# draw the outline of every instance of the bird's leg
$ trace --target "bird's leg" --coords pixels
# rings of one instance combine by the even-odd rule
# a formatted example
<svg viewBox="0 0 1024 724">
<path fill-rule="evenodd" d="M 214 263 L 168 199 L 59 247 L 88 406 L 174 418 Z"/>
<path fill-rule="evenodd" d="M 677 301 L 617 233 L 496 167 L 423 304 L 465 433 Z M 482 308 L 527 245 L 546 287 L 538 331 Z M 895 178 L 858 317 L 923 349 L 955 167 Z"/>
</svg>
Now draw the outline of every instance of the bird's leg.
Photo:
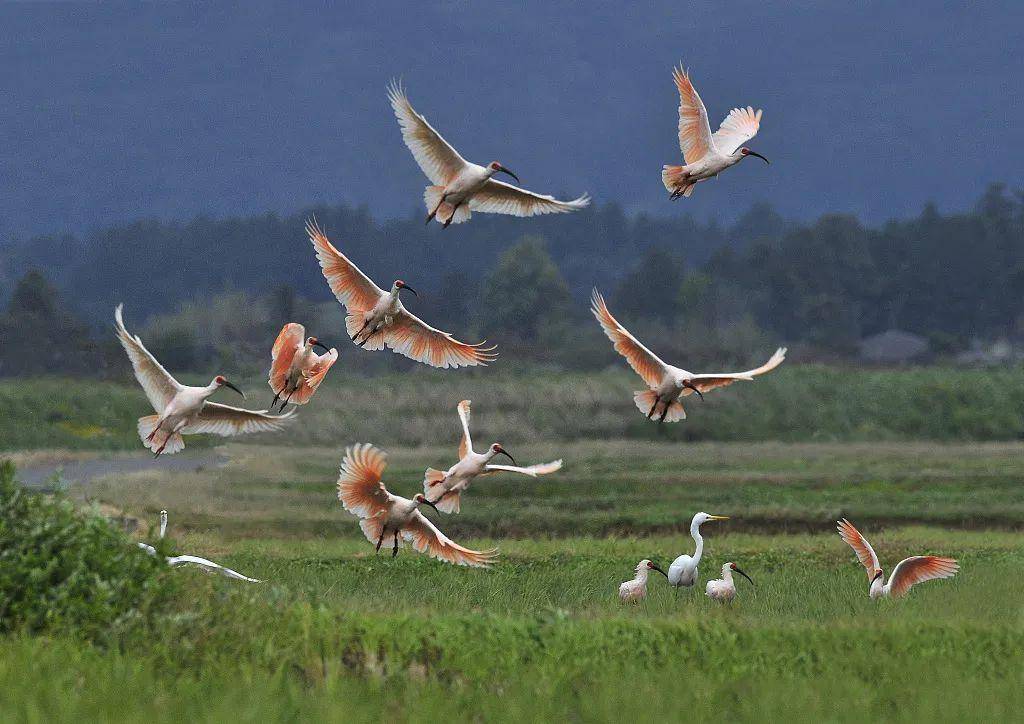
<svg viewBox="0 0 1024 724">
<path fill-rule="evenodd" d="M 355 342 L 355 340 L 359 337 L 369 324 L 371 320 L 367 319 L 363 324 L 361 328 L 351 337 L 351 341 Z"/>
<path fill-rule="evenodd" d="M 283 411 L 289 402 L 292 395 L 298 388 L 298 383 L 295 383 L 292 388 L 283 402 L 279 411 Z"/>
<path fill-rule="evenodd" d="M 385 529 L 384 531 L 383 527 L 379 538 L 376 545 L 376 551 L 374 551 L 379 553 L 385 533 Z"/>
<path fill-rule="evenodd" d="M 665 400 L 663 410 L 659 420 L 659 424 L 663 423 L 670 407 L 672 403 L 670 398 Z"/>
<path fill-rule="evenodd" d="M 396 530 L 394 534 L 394 541 L 393 545 L 392 558 L 396 557 L 398 553 L 398 530 Z"/>
<path fill-rule="evenodd" d="M 459 204 L 453 208 L 452 213 L 444 223 L 442 228 L 447 228 L 451 224 L 455 214 L 461 204 Z"/>
<path fill-rule="evenodd" d="M 440 207 L 444 202 L 445 197 L 443 193 L 442 196 L 438 203 L 433 210 L 429 214 L 426 219 L 425 225 L 429 225 L 429 224 L 435 217 Z"/>
<path fill-rule="evenodd" d="M 278 401 L 280 396 L 280 392 L 275 392 L 275 395 L 270 406 L 270 408 L 272 411 L 275 405 L 276 405 Z"/>
<path fill-rule="evenodd" d="M 656 394 L 654 402 L 651 407 L 647 416 L 648 419 L 651 419 L 655 411 L 659 401 L 659 398 Z"/>
</svg>

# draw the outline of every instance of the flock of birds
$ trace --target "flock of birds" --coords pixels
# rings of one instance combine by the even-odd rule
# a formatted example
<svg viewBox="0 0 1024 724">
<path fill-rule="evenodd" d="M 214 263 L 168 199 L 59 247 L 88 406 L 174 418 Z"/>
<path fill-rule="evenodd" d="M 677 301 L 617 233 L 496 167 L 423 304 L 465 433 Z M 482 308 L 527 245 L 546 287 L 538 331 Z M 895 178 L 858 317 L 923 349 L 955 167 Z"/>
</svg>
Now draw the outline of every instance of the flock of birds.
<svg viewBox="0 0 1024 724">
<path fill-rule="evenodd" d="M 144 445 L 157 457 L 184 449 L 183 435 L 206 433 L 225 436 L 278 430 L 295 417 L 295 406 L 308 404 L 339 355 L 294 321 L 284 325 L 272 347 L 269 384 L 274 394 L 269 410 L 251 410 L 209 401 L 224 386 L 245 397 L 243 392 L 220 374 L 203 387 L 181 385 L 125 326 L 120 304 L 115 311 L 116 333 L 156 414 L 138 418 L 138 433 Z M 446 470 L 426 468 L 422 491 L 408 498 L 391 493 L 383 482 L 386 454 L 371 444 L 356 444 L 347 448 L 337 481 L 338 497 L 345 509 L 359 518 L 362 531 L 378 552 L 386 542 L 395 556 L 403 542 L 422 553 L 455 565 L 486 567 L 496 560 L 497 550 L 473 551 L 450 540 L 419 510 L 425 505 L 440 513 L 459 513 L 462 495 L 476 478 L 503 472 L 535 477 L 559 471 L 562 460 L 522 468 L 497 441 L 482 452 L 474 452 L 470 431 L 470 400 L 463 400 L 457 409 L 463 431 L 458 461 Z M 463 342 L 421 320 L 404 306 L 401 293 L 419 294 L 400 278 L 387 290 L 378 286 L 331 242 L 313 218 L 305 227 L 323 274 L 336 299 L 346 308 L 346 332 L 352 343 L 368 351 L 391 350 L 423 364 L 442 369 L 486 365 L 497 358 L 495 347 Z M 390 83 L 387 94 L 405 143 L 430 183 L 424 190 L 427 224 L 434 220 L 444 227 L 469 221 L 473 211 L 523 217 L 576 211 L 590 204 L 586 194 L 567 202 L 494 179 L 500 172 L 519 182 L 518 176 L 496 160 L 483 167 L 466 160 L 414 109 L 400 83 Z M 680 67 L 672 70 L 679 97 L 678 139 L 685 164 L 664 166 L 661 179 L 672 200 L 691 196 L 697 183 L 713 178 L 750 155 L 770 161 L 744 145 L 758 133 L 762 112 L 749 107 L 732 109 L 716 132 L 711 132 L 707 112 L 687 73 Z M 607 337 L 647 386 L 633 394 L 639 412 L 661 424 L 686 419 L 682 399 L 770 372 L 784 362 L 786 350 L 780 347 L 762 366 L 744 372 L 694 373 L 664 362 L 614 318 L 600 292 L 592 291 L 591 310 Z M 958 568 L 953 559 L 917 555 L 899 563 L 886 583 L 873 549 L 847 520 L 839 521 L 839 532 L 868 570 L 871 597 L 901 595 L 921 581 L 952 576 Z M 649 571 L 659 571 L 676 587 L 694 587 L 703 550 L 702 523 L 726 518 L 701 512 L 694 516 L 690 531 L 697 545 L 693 556 L 679 555 L 666 573 L 648 558 L 638 562 L 634 579 L 620 584 L 619 595 L 624 602 L 644 599 Z M 728 601 L 736 596 L 733 572 L 751 579 L 731 561 L 722 566 L 722 579 L 708 581 L 705 593 L 713 599 Z M 167 558 L 170 566 L 191 564 L 251 583 L 256 580 L 193 555 Z M 492 462 L 499 455 L 507 457 L 513 465 Z M 166 528 L 166 511 L 161 511 L 161 538 Z M 153 547 L 139 544 L 155 556 Z"/>
</svg>

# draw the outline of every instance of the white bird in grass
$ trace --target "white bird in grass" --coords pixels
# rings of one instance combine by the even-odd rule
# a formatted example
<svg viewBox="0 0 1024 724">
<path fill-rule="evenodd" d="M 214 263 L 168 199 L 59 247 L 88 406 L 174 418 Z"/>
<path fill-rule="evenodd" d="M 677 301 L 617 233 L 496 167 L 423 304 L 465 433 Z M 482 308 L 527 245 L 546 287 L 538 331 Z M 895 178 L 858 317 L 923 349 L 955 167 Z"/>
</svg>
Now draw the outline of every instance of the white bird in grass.
<svg viewBox="0 0 1024 724">
<path fill-rule="evenodd" d="M 339 499 L 346 510 L 360 518 L 360 527 L 369 541 L 375 543 L 378 553 L 386 536 L 392 536 L 392 557 L 397 556 L 401 536 L 417 551 L 452 564 L 476 567 L 488 567 L 497 557 L 497 550 L 476 551 L 460 546 L 439 531 L 418 509 L 420 505 L 435 506 L 419 492 L 411 500 L 390 493 L 382 481 L 382 475 L 386 466 L 385 453 L 370 444 L 356 444 L 346 450 L 337 485 Z"/>
<path fill-rule="evenodd" d="M 116 333 L 131 362 L 137 379 L 157 414 L 138 418 L 138 433 L 145 446 L 154 452 L 154 456 L 177 453 L 184 448 L 183 434 L 197 434 L 206 433 L 224 436 L 280 430 L 282 423 L 294 414 L 270 415 L 264 410 L 254 411 L 206 401 L 222 387 L 229 387 L 245 398 L 245 394 L 223 376 L 218 374 L 206 387 L 183 386 L 173 378 L 145 347 L 138 336 L 129 334 L 124 325 L 122 314 L 123 304 L 115 309 Z"/>
<path fill-rule="evenodd" d="M 460 495 L 467 489 L 475 478 L 503 471 L 521 474 L 536 478 L 541 475 L 557 472 L 562 466 L 562 460 L 525 467 L 510 466 L 490 463 L 497 454 L 505 455 L 515 464 L 515 459 L 496 441 L 483 453 L 473 452 L 469 427 L 471 400 L 463 400 L 458 404 L 457 409 L 462 425 L 463 435 L 459 448 L 460 460 L 446 471 L 442 471 L 431 468 L 426 468 L 423 486 L 428 501 L 434 503 L 437 510 L 447 513 L 458 513 L 460 509 Z"/>
<path fill-rule="evenodd" d="M 405 309 L 399 297 L 400 292 L 404 289 L 416 294 L 403 280 L 396 280 L 388 293 L 380 288 L 353 263 L 333 246 L 314 220 L 309 220 L 305 228 L 313 245 L 323 273 L 337 299 L 347 309 L 346 326 L 352 341 L 368 350 L 382 350 L 386 345 L 395 352 L 428 365 L 442 368 L 483 365 L 497 358 L 494 347 L 484 348 L 483 343 L 467 344 L 454 339 L 451 335 L 428 325 Z"/>
<path fill-rule="evenodd" d="M 736 589 L 732 574 L 737 572 L 749 581 L 753 586 L 753 582 L 748 575 L 738 568 L 735 563 L 731 562 L 722 565 L 722 579 L 709 580 L 706 585 L 706 596 L 715 600 L 728 602 L 733 600 L 736 595 Z"/>
<path fill-rule="evenodd" d="M 252 583 L 261 583 L 261 580 L 249 577 L 207 559 L 186 554 L 178 556 L 170 556 L 165 559 L 169 566 L 176 567 L 187 565 L 194 565 L 209 573 L 216 573 L 235 580 L 241 580 Z M 166 510 L 161 510 L 159 535 L 160 539 L 164 538 L 167 526 L 168 515 Z M 139 541 L 138 546 L 154 557 L 158 555 L 154 547 Z"/>
<path fill-rule="evenodd" d="M 572 201 L 561 201 L 549 196 L 537 194 L 493 179 L 493 175 L 499 172 L 507 174 L 519 182 L 517 175 L 495 160 L 485 167 L 467 161 L 432 128 L 425 118 L 414 110 L 401 86 L 393 81 L 388 89 L 388 96 L 402 131 L 403 138 L 418 164 L 433 185 L 427 186 L 424 193 L 424 201 L 428 210 L 427 223 L 436 218 L 445 227 L 470 220 L 472 211 L 527 217 L 544 214 L 569 212 L 585 208 L 589 203 L 589 197 L 585 194 Z"/>
<path fill-rule="evenodd" d="M 893 570 L 887 583 L 883 581 L 884 574 L 874 550 L 868 542 L 852 524 L 844 518 L 836 523 L 841 539 L 853 548 L 861 564 L 865 567 L 869 581 L 869 596 L 873 599 L 881 597 L 899 597 L 907 594 L 913 585 L 929 580 L 949 578 L 955 575 L 960 567 L 955 559 L 936 556 L 914 556 L 906 558 L 899 562 Z"/>
<path fill-rule="evenodd" d="M 674 422 L 687 418 L 680 398 L 695 393 L 703 399 L 703 393 L 721 387 L 727 386 L 738 380 L 752 381 L 754 377 L 772 371 L 785 360 L 786 348 L 779 348 L 765 364 L 757 368 L 743 372 L 696 374 L 665 363 L 641 343 L 612 316 L 601 294 L 595 288 L 592 293 L 592 311 L 617 351 L 624 357 L 636 373 L 646 382 L 650 389 L 634 392 L 634 400 L 638 409 L 650 419 L 661 408 L 659 422 Z"/>
<path fill-rule="evenodd" d="M 698 566 L 702 557 L 703 549 L 703 539 L 700 533 L 700 526 L 704 523 L 709 521 L 728 520 L 727 516 L 712 515 L 704 512 L 698 512 L 692 519 L 690 527 L 690 533 L 696 544 L 694 556 L 684 554 L 677 557 L 671 564 L 667 575 L 669 583 L 676 587 L 689 587 L 694 585 L 698 579 Z"/>
<path fill-rule="evenodd" d="M 678 131 L 679 142 L 686 166 L 664 165 L 662 175 L 663 183 L 673 200 L 691 195 L 696 183 L 715 177 L 722 171 L 738 163 L 747 156 L 755 156 L 769 163 L 768 159 L 742 145 L 758 133 L 762 110 L 733 108 L 715 133 L 711 133 L 707 112 L 687 73 L 680 68 L 673 69 L 673 76 L 680 97 Z"/>
<path fill-rule="evenodd" d="M 648 595 L 646 586 L 649 572 L 653 570 L 657 571 L 663 575 L 667 575 L 661 568 L 648 559 L 643 559 L 637 565 L 635 569 L 635 575 L 633 579 L 621 583 L 619 589 L 619 597 L 621 602 L 630 602 L 637 603 Z"/>
<path fill-rule="evenodd" d="M 296 323 L 287 323 L 281 330 L 272 349 L 272 365 L 269 378 L 269 385 L 275 393 L 271 406 L 271 410 L 282 396 L 281 411 L 290 402 L 296 405 L 306 404 L 311 398 L 338 357 L 337 349 L 326 347 L 315 336 L 306 338 L 304 325 Z M 315 347 L 321 347 L 326 353 L 320 356 L 316 352 Z"/>
</svg>

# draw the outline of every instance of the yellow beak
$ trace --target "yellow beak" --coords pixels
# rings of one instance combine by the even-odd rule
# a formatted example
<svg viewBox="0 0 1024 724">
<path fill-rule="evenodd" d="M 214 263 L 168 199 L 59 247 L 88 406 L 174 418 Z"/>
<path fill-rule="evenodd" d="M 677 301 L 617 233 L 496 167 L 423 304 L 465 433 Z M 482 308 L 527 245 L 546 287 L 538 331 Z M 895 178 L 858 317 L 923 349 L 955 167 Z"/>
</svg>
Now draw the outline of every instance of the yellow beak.
<svg viewBox="0 0 1024 724">
<path fill-rule="evenodd" d="M 712 515 L 709 514 L 709 520 L 728 520 L 729 518 L 728 516 L 724 516 Z"/>
</svg>

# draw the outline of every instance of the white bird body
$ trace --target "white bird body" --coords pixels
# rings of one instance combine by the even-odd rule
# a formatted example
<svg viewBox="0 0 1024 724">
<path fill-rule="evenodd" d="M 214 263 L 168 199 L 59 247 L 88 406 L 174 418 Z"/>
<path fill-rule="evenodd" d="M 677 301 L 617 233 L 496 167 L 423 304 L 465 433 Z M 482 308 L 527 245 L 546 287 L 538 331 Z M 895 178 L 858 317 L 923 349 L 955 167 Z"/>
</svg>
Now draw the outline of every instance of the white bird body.
<svg viewBox="0 0 1024 724">
<path fill-rule="evenodd" d="M 164 559 L 170 567 L 177 567 L 187 565 L 196 565 L 208 573 L 216 573 L 237 580 L 242 580 L 252 583 L 261 583 L 259 579 L 251 578 L 231 569 L 204 558 L 185 554 L 178 556 L 169 556 Z M 159 538 L 164 539 L 166 531 L 168 516 L 166 510 L 160 510 L 160 519 Z M 152 546 L 138 541 L 138 546 L 152 556 L 157 556 L 157 550 Z"/>
<path fill-rule="evenodd" d="M 329 370 L 337 360 L 338 356 L 337 348 L 328 348 L 315 337 L 307 337 L 303 325 L 292 322 L 283 326 L 272 348 L 272 364 L 268 382 L 275 395 L 270 408 L 277 403 L 278 399 L 283 398 L 281 410 L 290 402 L 296 405 L 307 404 L 322 382 Z M 321 355 L 316 352 L 317 347 L 324 349 L 326 354 Z"/>
<path fill-rule="evenodd" d="M 704 512 L 698 512 L 692 519 L 690 527 L 690 533 L 696 544 L 694 556 L 684 554 L 677 557 L 669 567 L 668 576 L 669 583 L 676 587 L 691 587 L 698 581 L 698 567 L 702 556 L 704 544 L 703 538 L 700 533 L 700 527 L 704 522 L 719 520 L 728 520 L 727 516 L 710 515 Z"/>
<path fill-rule="evenodd" d="M 749 381 L 778 367 L 785 360 L 786 348 L 778 348 L 769 360 L 760 367 L 743 372 L 709 373 L 696 374 L 664 362 L 634 336 L 611 314 L 602 295 L 595 288 L 592 292 L 592 312 L 616 350 L 625 358 L 632 368 L 648 385 L 648 389 L 634 392 L 634 402 L 638 409 L 650 419 L 660 409 L 659 422 L 675 422 L 686 418 L 686 413 L 680 398 L 696 393 L 702 398 L 704 393 L 720 387 L 727 386 L 738 380 Z"/>
<path fill-rule="evenodd" d="M 649 572 L 655 570 L 665 575 L 663 571 L 651 561 L 647 559 L 643 559 L 636 565 L 634 578 L 620 584 L 618 593 L 621 602 L 638 602 L 647 597 L 647 584 Z"/>
<path fill-rule="evenodd" d="M 873 599 L 884 597 L 900 597 L 906 595 L 912 586 L 928 580 L 950 578 L 958 572 L 959 566 L 955 559 L 936 556 L 912 556 L 904 559 L 897 564 L 891 573 L 888 581 L 884 581 L 884 574 L 872 546 L 845 517 L 836 523 L 841 538 L 855 551 L 859 560 L 866 570 L 869 580 L 869 597 Z"/>
<path fill-rule="evenodd" d="M 369 541 L 379 550 L 385 538 L 391 536 L 393 543 L 392 557 L 397 555 L 401 537 L 410 543 L 415 550 L 452 564 L 487 568 L 497 557 L 497 550 L 475 551 L 458 545 L 434 526 L 418 509 L 423 503 L 435 507 L 419 492 L 411 499 L 389 493 L 381 479 L 386 465 L 384 453 L 373 446 L 358 444 L 347 449 L 341 468 L 337 486 L 339 499 L 346 510 L 360 518 L 360 527 Z"/>
<path fill-rule="evenodd" d="M 144 445 L 157 455 L 177 453 L 184 448 L 183 434 L 207 433 L 228 436 L 247 433 L 279 430 L 282 423 L 293 414 L 271 415 L 264 410 L 254 411 L 207 401 L 221 387 L 227 386 L 245 397 L 240 390 L 220 375 L 216 376 L 208 386 L 200 387 L 182 385 L 170 375 L 145 347 L 139 337 L 131 334 L 126 330 L 122 317 L 123 304 L 115 309 L 116 333 L 132 364 L 135 375 L 157 414 L 139 418 L 137 428 Z"/>
<path fill-rule="evenodd" d="M 471 400 L 462 400 L 457 407 L 463 434 L 459 449 L 460 459 L 446 471 L 427 468 L 424 475 L 424 494 L 428 500 L 436 505 L 438 511 L 448 513 L 459 513 L 461 503 L 461 493 L 467 490 L 474 479 L 480 476 L 501 472 L 510 472 L 534 477 L 555 472 L 562 468 L 562 461 L 558 460 L 543 464 L 524 467 L 494 464 L 490 461 L 497 455 L 505 455 L 515 462 L 514 458 L 498 443 L 491 444 L 486 452 L 478 453 L 473 450 L 470 429 Z"/>
<path fill-rule="evenodd" d="M 375 351 L 390 347 L 392 351 L 428 365 L 445 369 L 466 366 L 485 365 L 498 357 L 493 347 L 483 347 L 483 343 L 469 344 L 458 341 L 448 333 L 432 327 L 408 311 L 398 296 L 403 289 L 417 293 L 402 280 L 395 280 L 389 292 L 381 289 L 350 260 L 333 246 L 314 220 L 309 220 L 305 228 L 313 245 L 324 276 L 337 299 L 347 309 L 346 330 L 353 343 L 367 350 Z"/>
<path fill-rule="evenodd" d="M 403 139 L 423 172 L 432 182 L 424 190 L 424 202 L 428 211 L 427 223 L 435 219 L 445 227 L 470 220 L 472 211 L 495 213 L 524 217 L 553 213 L 565 213 L 585 208 L 589 203 L 589 197 L 585 194 L 572 201 L 561 201 L 549 196 L 539 194 L 492 179 L 495 173 L 504 172 L 519 181 L 516 175 L 496 161 L 484 166 L 467 161 L 412 107 L 403 89 L 394 81 L 388 88 L 389 100 L 401 128 Z"/>
<path fill-rule="evenodd" d="M 712 135 L 706 109 L 688 75 L 682 68 L 674 68 L 673 77 L 680 97 L 678 131 L 679 145 L 684 157 L 685 166 L 664 165 L 662 175 L 663 183 L 673 199 L 690 196 L 696 183 L 715 177 L 723 171 L 735 165 L 751 154 L 769 163 L 765 157 L 742 145 L 757 134 L 762 112 L 749 107 L 732 109 L 717 131 Z"/>
<path fill-rule="evenodd" d="M 714 600 L 726 602 L 732 601 L 736 595 L 736 588 L 733 576 L 734 571 L 739 573 L 750 580 L 748 576 L 737 568 L 735 563 L 729 562 L 722 566 L 722 579 L 709 580 L 706 585 L 706 596 Z"/>
</svg>

